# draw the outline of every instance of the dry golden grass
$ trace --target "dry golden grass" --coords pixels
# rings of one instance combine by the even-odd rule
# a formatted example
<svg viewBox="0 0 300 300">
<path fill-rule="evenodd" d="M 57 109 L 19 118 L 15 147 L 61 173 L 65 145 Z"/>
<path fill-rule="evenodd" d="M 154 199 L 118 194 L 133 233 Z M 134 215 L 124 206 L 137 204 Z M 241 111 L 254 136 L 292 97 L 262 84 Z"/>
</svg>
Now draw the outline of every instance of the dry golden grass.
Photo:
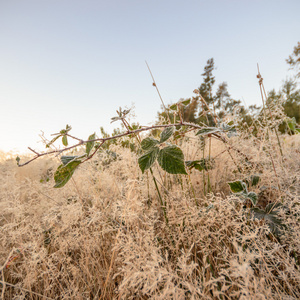
<svg viewBox="0 0 300 300">
<path fill-rule="evenodd" d="M 127 149 L 116 146 L 111 149 L 118 153 L 118 159 L 103 166 L 99 156 L 81 166 L 67 185 L 60 189 L 53 189 L 53 171 L 58 165 L 57 160 L 41 159 L 19 169 L 14 159 L 2 156 L 0 167 L 0 255 L 1 277 L 0 290 L 4 299 L 300 299 L 300 216 L 299 189 L 300 183 L 300 135 L 281 137 L 284 155 L 282 160 L 275 139 L 260 142 L 253 138 L 231 138 L 231 144 L 249 157 L 253 165 L 246 164 L 244 157 L 231 149 L 232 159 L 224 145 L 217 141 L 212 143 L 211 157 L 215 158 L 214 167 L 209 173 L 212 193 L 205 197 L 203 189 L 203 174 L 195 170 L 191 174 L 191 182 L 184 176 L 170 176 L 155 167 L 155 174 L 160 184 L 161 192 L 166 202 L 169 224 L 165 222 L 153 182 L 147 174 L 143 175 L 138 167 L 136 154 Z M 259 173 L 261 177 L 260 187 L 264 185 L 268 188 L 260 194 L 259 202 L 262 208 L 269 202 L 281 201 L 291 210 L 290 215 L 281 211 L 282 221 L 287 227 L 280 239 L 272 234 L 267 223 L 253 218 L 237 197 L 231 194 L 227 182 Z M 199 146 L 199 139 L 192 138 L 182 143 L 185 159 L 190 160 L 203 158 Z M 252 191 L 259 193 L 259 187 L 254 187 Z M 240 166 L 242 173 L 237 172 L 236 165 Z"/>
</svg>

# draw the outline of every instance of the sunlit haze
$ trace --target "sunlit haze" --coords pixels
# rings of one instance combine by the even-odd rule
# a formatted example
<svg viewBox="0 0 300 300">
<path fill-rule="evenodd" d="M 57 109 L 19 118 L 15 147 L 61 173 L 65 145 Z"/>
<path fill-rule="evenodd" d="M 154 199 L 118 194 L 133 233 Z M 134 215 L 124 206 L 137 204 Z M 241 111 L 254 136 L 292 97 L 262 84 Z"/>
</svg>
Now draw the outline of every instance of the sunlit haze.
<svg viewBox="0 0 300 300">
<path fill-rule="evenodd" d="M 233 98 L 242 100 L 245 105 L 260 104 L 261 100 L 256 76 L 258 63 L 267 90 L 279 89 L 284 79 L 292 74 L 285 60 L 292 52 L 300 37 L 300 0 L 273 1 L 213 0 L 209 1 L 129 0 L 92 1 L 88 0 L 8 1 L 0 0 L 0 7 L 0 151 L 25 151 L 28 145 L 34 149 L 45 150 L 39 136 L 42 130 L 47 137 L 70 124 L 74 135 L 84 139 L 94 132 L 98 133 L 101 125 L 109 132 L 121 125 L 117 123 L 110 124 L 110 119 L 119 107 L 135 107 L 136 122 L 145 125 L 155 122 L 161 104 L 145 62 L 148 62 L 164 101 L 168 104 L 183 98 L 192 97 L 194 89 L 199 87 L 202 81 L 201 74 L 208 58 L 214 57 L 216 86 L 224 81 L 228 82 L 228 90 Z"/>
</svg>

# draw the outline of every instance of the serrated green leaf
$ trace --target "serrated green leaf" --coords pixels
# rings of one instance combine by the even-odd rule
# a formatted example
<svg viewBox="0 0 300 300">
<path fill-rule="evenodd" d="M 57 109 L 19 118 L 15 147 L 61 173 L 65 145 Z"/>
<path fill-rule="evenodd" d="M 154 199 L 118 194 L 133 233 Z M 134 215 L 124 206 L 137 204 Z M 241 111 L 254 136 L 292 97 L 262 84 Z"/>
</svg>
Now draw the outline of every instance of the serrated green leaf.
<svg viewBox="0 0 300 300">
<path fill-rule="evenodd" d="M 264 211 L 256 207 L 251 209 L 251 212 L 253 212 L 254 217 L 260 220 L 266 220 L 269 227 L 272 233 L 277 234 L 275 235 L 280 236 L 282 232 L 281 233 L 282 229 L 286 228 L 286 225 L 282 223 L 282 220 L 277 216 L 275 212 L 267 213 Z"/>
<path fill-rule="evenodd" d="M 176 111 L 177 109 L 177 104 L 174 104 L 169 107 L 172 111 L 173 110 Z"/>
<path fill-rule="evenodd" d="M 65 134 L 62 138 L 62 142 L 64 146 L 68 146 L 68 142 L 67 137 Z"/>
<path fill-rule="evenodd" d="M 86 156 L 88 155 L 84 154 L 80 156 L 62 156 L 61 159 L 61 163 L 62 161 L 63 165 L 66 165 L 72 161 L 78 160 L 76 161 L 81 161 L 82 158 L 86 158 Z"/>
<path fill-rule="evenodd" d="M 185 100 L 180 103 L 183 104 L 185 106 L 189 104 L 190 104 L 191 99 L 187 99 L 189 100 Z"/>
<path fill-rule="evenodd" d="M 61 158 L 61 162 L 64 164 L 62 165 L 66 165 L 73 160 L 77 159 L 79 157 L 77 156 L 62 156 Z"/>
<path fill-rule="evenodd" d="M 54 188 L 60 188 L 62 187 L 69 181 L 73 174 L 75 170 L 79 165 L 81 162 L 76 160 L 74 161 L 72 161 L 66 165 L 63 165 L 63 164 L 58 167 L 54 175 L 55 184 Z"/>
<path fill-rule="evenodd" d="M 196 134 L 197 135 L 201 135 L 199 136 L 211 134 L 216 132 L 220 132 L 221 130 L 219 128 L 213 127 L 205 127 L 207 128 L 203 128 L 199 130 Z"/>
<path fill-rule="evenodd" d="M 190 161 L 185 161 L 185 164 L 190 170 L 194 168 L 200 172 L 204 170 L 209 171 L 207 170 L 212 169 L 212 167 L 211 162 L 207 159 L 203 158 L 205 159 Z"/>
<path fill-rule="evenodd" d="M 274 211 L 274 213 L 280 208 L 288 209 L 286 207 L 281 204 L 283 203 L 278 202 L 276 203 L 269 203 L 266 207 L 265 209 L 266 213 L 271 213 L 269 212 L 273 213 Z"/>
<path fill-rule="evenodd" d="M 172 125 L 172 127 L 165 128 L 161 134 L 160 137 L 160 143 L 162 143 L 166 141 L 171 137 L 175 130 L 175 129 Z"/>
<path fill-rule="evenodd" d="M 232 192 L 235 193 L 239 193 L 244 191 L 248 191 L 247 190 L 246 184 L 243 181 L 239 180 L 238 181 L 230 182 L 228 182 L 229 185 Z"/>
<path fill-rule="evenodd" d="M 159 141 L 155 139 L 152 137 L 148 137 L 144 139 L 143 139 L 141 143 L 141 146 L 143 150 L 147 151 L 149 150 L 158 144 L 159 144 Z"/>
<path fill-rule="evenodd" d="M 151 150 L 145 153 L 141 156 L 139 157 L 138 162 L 140 168 L 142 172 L 143 174 L 144 172 L 144 171 L 148 169 L 152 166 L 155 161 L 157 157 L 159 152 L 159 148 L 157 147 L 152 147 Z"/>
<path fill-rule="evenodd" d="M 252 192 L 250 192 L 247 194 L 247 198 L 251 200 L 252 204 L 255 206 L 257 202 L 258 197 L 256 193 Z"/>
<path fill-rule="evenodd" d="M 178 147 L 174 145 L 163 148 L 159 151 L 158 158 L 158 162 L 162 169 L 171 174 L 183 174 L 187 175 L 184 164 L 184 156 L 182 150 Z"/>
<path fill-rule="evenodd" d="M 259 183 L 260 179 L 260 176 L 258 175 L 250 175 L 252 176 L 243 179 L 243 181 L 247 184 L 248 188 L 254 186 L 255 186 Z"/>
<path fill-rule="evenodd" d="M 263 219 L 264 219 L 264 218 L 266 214 L 267 213 L 263 210 L 256 207 L 255 208 L 251 208 L 251 212 L 253 212 L 254 217 L 260 220 Z"/>
<path fill-rule="evenodd" d="M 87 142 L 86 147 L 86 153 L 88 157 L 90 153 L 90 152 L 94 146 L 94 141 L 92 142 Z M 95 136 L 95 132 L 94 134 L 90 135 L 88 139 L 89 140 L 94 140 L 96 135 Z"/>
</svg>

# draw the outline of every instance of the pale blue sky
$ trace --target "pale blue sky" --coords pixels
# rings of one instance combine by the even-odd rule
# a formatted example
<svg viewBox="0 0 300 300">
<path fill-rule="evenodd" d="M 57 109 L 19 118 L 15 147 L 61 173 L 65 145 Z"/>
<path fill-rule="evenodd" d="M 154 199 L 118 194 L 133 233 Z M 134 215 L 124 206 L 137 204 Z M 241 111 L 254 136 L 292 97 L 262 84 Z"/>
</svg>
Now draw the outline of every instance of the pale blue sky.
<svg viewBox="0 0 300 300">
<path fill-rule="evenodd" d="M 72 133 L 84 139 L 102 126 L 109 131 L 120 124 L 109 122 L 117 108 L 135 104 L 136 121 L 144 125 L 154 122 L 161 104 L 144 61 L 149 63 L 165 103 L 192 96 L 192 91 L 202 83 L 201 74 L 208 58 L 214 57 L 217 69 L 215 73 L 216 85 L 226 80 L 232 98 L 244 100 L 248 105 L 261 103 L 256 76 L 259 62 L 266 89 L 279 88 L 282 82 L 289 74 L 285 60 L 292 52 L 300 37 L 300 0 L 265 1 L 261 0 L 214 0 L 208 1 L 144 0 L 111 0 L 107 1 L 73 0 L 0 0 L 0 150 L 25 150 L 27 146 L 42 150 L 43 144 L 36 144 L 40 139 L 38 135 L 42 129 L 48 136 L 69 124 L 73 127 Z"/>
</svg>

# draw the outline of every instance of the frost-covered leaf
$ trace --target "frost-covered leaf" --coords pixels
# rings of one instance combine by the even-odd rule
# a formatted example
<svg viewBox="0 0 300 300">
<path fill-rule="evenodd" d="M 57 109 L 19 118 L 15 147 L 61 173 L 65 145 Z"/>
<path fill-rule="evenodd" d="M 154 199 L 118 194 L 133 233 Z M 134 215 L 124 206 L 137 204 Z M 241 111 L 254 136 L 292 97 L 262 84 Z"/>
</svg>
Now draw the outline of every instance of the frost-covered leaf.
<svg viewBox="0 0 300 300">
<path fill-rule="evenodd" d="M 159 144 L 159 141 L 155 139 L 152 137 L 148 137 L 144 139 L 143 139 L 141 143 L 141 146 L 143 150 L 147 151 L 149 150 L 158 144 Z"/>
<path fill-rule="evenodd" d="M 288 209 L 288 207 L 284 206 L 282 203 L 278 202 L 276 203 L 270 203 L 266 206 L 265 210 L 267 213 L 274 212 L 278 211 L 279 208 L 281 208 L 287 211 Z"/>
<path fill-rule="evenodd" d="M 142 171 L 143 174 L 144 172 L 144 171 L 148 169 L 152 166 L 155 161 L 157 157 L 159 152 L 159 148 L 157 147 L 152 147 L 151 150 L 145 153 L 141 156 L 139 157 L 138 162 L 139 166 Z"/>
<path fill-rule="evenodd" d="M 185 169 L 184 162 L 184 156 L 182 150 L 178 147 L 174 145 L 163 148 L 159 151 L 158 158 L 158 162 L 162 169 L 171 174 L 187 174 Z"/>
<path fill-rule="evenodd" d="M 209 160 L 204 158 L 205 159 L 190 161 L 185 161 L 185 164 L 190 170 L 194 168 L 199 171 L 204 171 L 202 170 L 209 171 L 207 170 L 212 169 L 212 165 L 210 161 Z"/>
<path fill-rule="evenodd" d="M 160 136 L 160 143 L 162 143 L 166 141 L 171 137 L 175 130 L 174 126 L 166 128 L 162 131 L 162 132 Z"/>
<path fill-rule="evenodd" d="M 79 165 L 81 162 L 77 160 L 73 161 L 72 161 L 66 165 L 63 164 L 58 167 L 54 175 L 55 185 L 54 187 L 56 188 L 60 188 L 62 187 L 69 181 L 73 174 L 75 170 Z"/>
<path fill-rule="evenodd" d="M 255 186 L 259 183 L 260 179 L 260 176 L 258 175 L 252 175 L 250 176 L 245 178 L 242 180 L 246 183 L 248 188 L 254 186 Z"/>
<path fill-rule="evenodd" d="M 218 128 L 214 127 L 206 127 L 201 129 L 195 134 L 197 135 L 201 135 L 199 136 L 206 135 L 214 133 L 222 131 Z"/>
<path fill-rule="evenodd" d="M 254 208 L 252 208 L 251 211 L 253 214 L 254 218 L 256 218 L 260 220 L 266 220 L 269 227 L 272 233 L 278 236 L 279 236 L 282 234 L 282 230 L 286 228 L 286 226 L 282 221 L 275 211 L 270 212 L 272 213 L 267 213 L 267 212 L 256 207 Z"/>
<path fill-rule="evenodd" d="M 68 163 L 78 158 L 78 156 L 62 156 L 61 159 L 61 163 L 62 161 L 63 165 L 67 165 Z"/>
<path fill-rule="evenodd" d="M 234 193 L 247 192 L 247 188 L 245 183 L 243 181 L 239 180 L 238 181 L 230 182 L 228 182 L 229 185 L 232 192 Z"/>
<path fill-rule="evenodd" d="M 256 205 L 258 197 L 256 193 L 254 192 L 249 192 L 246 197 L 251 200 L 251 201 L 254 207 Z"/>
<path fill-rule="evenodd" d="M 256 175 L 251 175 L 250 178 L 251 182 L 251 186 L 255 186 L 259 183 L 260 179 L 260 176 Z"/>
<path fill-rule="evenodd" d="M 94 145 L 94 141 L 91 141 L 91 142 L 87 142 L 86 147 L 86 153 L 88 157 L 90 153 L 90 152 L 92 149 Z M 96 135 L 95 136 L 95 132 L 94 134 L 90 135 L 88 139 L 90 141 L 90 140 L 94 140 Z"/>
</svg>

